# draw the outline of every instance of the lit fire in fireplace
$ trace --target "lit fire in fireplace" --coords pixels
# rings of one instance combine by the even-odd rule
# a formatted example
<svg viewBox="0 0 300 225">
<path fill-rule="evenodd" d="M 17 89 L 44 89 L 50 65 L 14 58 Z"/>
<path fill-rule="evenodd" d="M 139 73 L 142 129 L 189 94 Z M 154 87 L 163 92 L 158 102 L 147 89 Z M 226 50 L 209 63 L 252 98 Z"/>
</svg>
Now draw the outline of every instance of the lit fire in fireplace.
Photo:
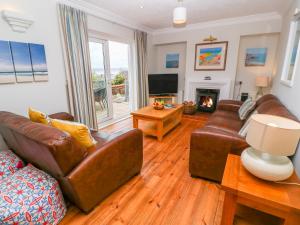
<svg viewBox="0 0 300 225">
<path fill-rule="evenodd" d="M 211 97 L 209 96 L 202 96 L 201 99 L 201 105 L 202 107 L 206 107 L 211 108 L 213 105 L 213 101 Z"/>
</svg>

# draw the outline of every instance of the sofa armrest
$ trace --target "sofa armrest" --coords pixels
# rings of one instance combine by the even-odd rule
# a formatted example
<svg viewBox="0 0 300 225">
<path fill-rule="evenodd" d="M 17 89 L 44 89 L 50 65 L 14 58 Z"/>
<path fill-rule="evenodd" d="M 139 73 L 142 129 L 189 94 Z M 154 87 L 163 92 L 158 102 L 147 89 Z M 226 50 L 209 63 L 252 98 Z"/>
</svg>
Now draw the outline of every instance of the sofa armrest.
<svg viewBox="0 0 300 225">
<path fill-rule="evenodd" d="M 101 201 L 135 175 L 139 174 L 142 167 L 143 159 L 143 135 L 140 129 L 131 129 L 131 130 L 114 138 L 114 139 L 108 142 L 91 154 L 66 177 L 71 185 L 74 194 L 73 201 L 77 206 L 85 212 L 89 212 L 91 210 Z"/>
<path fill-rule="evenodd" d="M 57 113 L 51 114 L 48 116 L 52 119 L 58 119 L 63 120 L 74 121 L 74 117 L 70 114 L 66 112 L 61 112 Z"/>
<path fill-rule="evenodd" d="M 238 111 L 240 107 L 243 103 L 242 101 L 230 100 L 222 100 L 218 102 L 217 108 L 218 110 L 222 110 L 229 111 L 238 112 Z"/>
<path fill-rule="evenodd" d="M 240 155 L 243 150 L 248 146 L 244 138 L 241 137 L 237 134 L 210 127 L 206 127 L 204 128 L 195 130 L 191 136 L 190 156 L 189 165 L 189 170 L 191 175 L 196 177 L 200 177 L 219 182 L 221 182 L 227 158 L 228 153 Z"/>
</svg>

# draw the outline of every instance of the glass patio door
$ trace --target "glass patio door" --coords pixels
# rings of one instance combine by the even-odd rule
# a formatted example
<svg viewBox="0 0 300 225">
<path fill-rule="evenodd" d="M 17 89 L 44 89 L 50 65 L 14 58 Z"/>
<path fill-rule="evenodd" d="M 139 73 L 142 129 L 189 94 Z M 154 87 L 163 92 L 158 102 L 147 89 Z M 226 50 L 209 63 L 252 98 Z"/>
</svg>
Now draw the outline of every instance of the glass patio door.
<svg viewBox="0 0 300 225">
<path fill-rule="evenodd" d="M 97 39 L 90 39 L 89 44 L 92 73 L 93 88 L 94 94 L 95 104 L 97 119 L 98 123 L 103 122 L 109 120 L 113 118 L 113 112 L 112 93 L 111 80 L 109 60 L 109 54 L 108 41 Z"/>
</svg>

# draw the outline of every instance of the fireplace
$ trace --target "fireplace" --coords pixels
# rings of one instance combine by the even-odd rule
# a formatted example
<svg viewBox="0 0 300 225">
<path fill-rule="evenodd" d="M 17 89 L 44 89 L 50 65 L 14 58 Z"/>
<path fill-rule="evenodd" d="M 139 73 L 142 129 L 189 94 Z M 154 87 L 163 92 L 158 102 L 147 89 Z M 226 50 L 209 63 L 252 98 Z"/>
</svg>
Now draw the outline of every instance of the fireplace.
<svg viewBox="0 0 300 225">
<path fill-rule="evenodd" d="M 214 112 L 216 108 L 220 91 L 219 89 L 198 89 L 197 87 L 196 92 L 196 100 L 197 108 L 199 111 L 206 112 Z"/>
</svg>

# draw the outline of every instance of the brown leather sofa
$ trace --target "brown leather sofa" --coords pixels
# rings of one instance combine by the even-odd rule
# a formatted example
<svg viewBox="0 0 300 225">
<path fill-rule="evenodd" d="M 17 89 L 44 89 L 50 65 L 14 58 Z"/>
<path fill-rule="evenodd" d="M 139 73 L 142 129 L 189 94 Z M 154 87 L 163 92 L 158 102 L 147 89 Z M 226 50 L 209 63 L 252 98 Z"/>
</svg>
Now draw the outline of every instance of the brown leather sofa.
<svg viewBox="0 0 300 225">
<path fill-rule="evenodd" d="M 245 121 L 241 121 L 238 115 L 238 111 L 243 102 L 238 101 L 229 100 L 223 100 L 218 103 L 217 110 L 212 114 L 204 127 L 192 132 L 190 146 L 189 171 L 192 177 L 199 177 L 219 182 L 221 182 L 226 162 L 227 156 L 230 153 L 240 155 L 241 153 L 248 145 L 243 137 L 241 137 L 238 133 Z M 283 104 L 273 95 L 269 94 L 260 98 L 256 103 L 256 109 L 258 113 L 276 115 L 296 120 L 298 119 L 289 112 Z"/>
<path fill-rule="evenodd" d="M 104 133 L 96 132 L 92 132 L 92 136 L 97 140 L 96 146 L 88 149 L 82 147 L 69 135 L 57 129 L 47 125 L 32 122 L 27 118 L 8 112 L 1 111 L 0 114 L 0 133 L 7 144 L 18 155 L 28 162 L 50 174 L 58 180 L 65 196 L 78 207 L 85 212 L 89 212 L 102 200 L 134 176 L 140 173 L 143 161 L 143 139 L 142 132 L 137 129 L 129 129 L 109 135 Z M 66 113 L 51 114 L 50 117 L 68 120 L 74 120 L 72 116 Z"/>
</svg>

